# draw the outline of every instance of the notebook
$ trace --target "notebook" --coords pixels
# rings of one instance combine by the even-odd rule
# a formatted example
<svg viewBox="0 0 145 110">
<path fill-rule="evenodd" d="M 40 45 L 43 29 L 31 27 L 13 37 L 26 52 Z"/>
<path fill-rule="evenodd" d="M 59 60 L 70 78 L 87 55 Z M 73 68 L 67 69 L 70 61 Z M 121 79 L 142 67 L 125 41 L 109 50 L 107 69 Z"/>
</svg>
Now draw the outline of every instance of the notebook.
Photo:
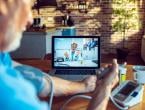
<svg viewBox="0 0 145 110">
<path fill-rule="evenodd" d="M 53 71 L 51 71 L 51 74 L 65 79 L 72 80 L 81 80 L 88 76 L 89 75 L 94 75 L 96 70 L 96 69 L 100 68 L 100 36 L 53 36 L 52 39 L 52 65 Z"/>
</svg>

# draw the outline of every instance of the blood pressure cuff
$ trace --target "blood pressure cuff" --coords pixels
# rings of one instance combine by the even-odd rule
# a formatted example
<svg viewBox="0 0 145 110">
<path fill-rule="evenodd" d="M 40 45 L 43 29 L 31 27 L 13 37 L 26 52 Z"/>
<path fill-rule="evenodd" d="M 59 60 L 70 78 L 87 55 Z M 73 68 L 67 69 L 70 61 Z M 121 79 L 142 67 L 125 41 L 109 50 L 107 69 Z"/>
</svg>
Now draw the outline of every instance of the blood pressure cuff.
<svg viewBox="0 0 145 110">
<path fill-rule="evenodd" d="M 43 89 L 45 85 L 43 79 L 44 76 L 42 71 L 38 69 L 31 66 L 23 65 L 18 65 L 20 66 L 16 66 L 15 69 L 21 73 L 21 74 L 24 78 L 32 83 L 36 89 L 38 94 L 40 94 Z"/>
</svg>

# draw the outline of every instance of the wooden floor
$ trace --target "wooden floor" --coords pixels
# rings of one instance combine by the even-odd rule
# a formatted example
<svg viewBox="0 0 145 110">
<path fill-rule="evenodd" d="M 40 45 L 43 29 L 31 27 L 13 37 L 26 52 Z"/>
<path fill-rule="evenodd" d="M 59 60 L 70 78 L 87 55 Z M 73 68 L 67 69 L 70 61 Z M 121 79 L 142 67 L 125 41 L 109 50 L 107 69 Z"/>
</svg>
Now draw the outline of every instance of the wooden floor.
<svg viewBox="0 0 145 110">
<path fill-rule="evenodd" d="M 145 65 L 145 63 L 139 55 L 130 55 L 127 57 L 127 61 L 126 62 L 131 65 Z M 117 55 L 111 54 L 107 55 L 102 55 L 101 60 L 102 63 L 111 63 L 112 59 L 117 57 L 115 56 Z M 125 62 L 123 61 L 117 61 L 120 63 Z"/>
</svg>

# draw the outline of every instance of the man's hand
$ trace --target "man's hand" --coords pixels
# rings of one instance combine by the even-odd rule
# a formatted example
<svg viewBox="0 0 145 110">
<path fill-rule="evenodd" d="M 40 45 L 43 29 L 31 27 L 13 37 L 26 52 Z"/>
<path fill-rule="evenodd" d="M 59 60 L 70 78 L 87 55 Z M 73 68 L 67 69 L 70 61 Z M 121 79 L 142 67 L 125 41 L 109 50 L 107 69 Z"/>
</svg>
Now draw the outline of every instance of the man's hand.
<svg viewBox="0 0 145 110">
<path fill-rule="evenodd" d="M 118 83 L 119 79 L 118 75 L 119 77 L 118 72 L 119 74 L 119 67 L 116 59 L 113 59 L 113 61 L 112 65 L 108 65 L 107 69 L 108 68 L 110 68 L 110 70 L 103 80 L 102 79 L 102 83 L 104 83 L 107 87 L 107 85 L 112 87 L 111 88 L 111 89 Z"/>
<path fill-rule="evenodd" d="M 91 92 L 95 90 L 97 78 L 96 76 L 90 76 L 86 78 L 82 81 L 85 85 L 85 92 Z"/>
<path fill-rule="evenodd" d="M 111 93 L 112 88 L 117 84 L 119 79 L 118 76 L 118 71 L 119 69 L 118 64 L 116 59 L 114 59 L 112 65 L 109 65 L 108 68 L 110 68 L 110 71 L 108 71 L 108 74 L 104 77 L 105 78 L 99 81 L 97 81 L 96 86 L 94 93 L 94 96 L 93 94 L 92 99 L 87 110 L 106 110 L 107 105 L 109 100 L 109 97 Z"/>
</svg>

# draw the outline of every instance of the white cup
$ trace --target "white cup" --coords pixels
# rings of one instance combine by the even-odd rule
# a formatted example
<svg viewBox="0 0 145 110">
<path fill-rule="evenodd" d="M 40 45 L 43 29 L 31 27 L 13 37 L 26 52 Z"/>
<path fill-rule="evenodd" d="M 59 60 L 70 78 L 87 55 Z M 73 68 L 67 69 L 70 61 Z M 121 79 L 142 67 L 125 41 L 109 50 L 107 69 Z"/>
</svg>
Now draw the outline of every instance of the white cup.
<svg viewBox="0 0 145 110">
<path fill-rule="evenodd" d="M 134 80 L 138 81 L 136 82 L 140 84 L 145 84 L 145 71 L 136 71 L 138 72 L 134 72 Z"/>
</svg>

